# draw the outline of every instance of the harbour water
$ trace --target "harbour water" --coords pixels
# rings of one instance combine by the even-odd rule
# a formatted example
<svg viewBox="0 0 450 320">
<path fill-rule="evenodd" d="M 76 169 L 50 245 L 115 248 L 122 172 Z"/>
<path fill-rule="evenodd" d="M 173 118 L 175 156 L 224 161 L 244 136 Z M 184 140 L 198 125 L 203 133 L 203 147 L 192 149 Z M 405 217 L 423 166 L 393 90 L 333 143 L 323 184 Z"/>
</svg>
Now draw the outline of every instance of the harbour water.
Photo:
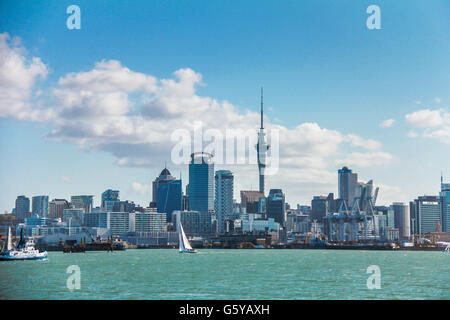
<svg viewBox="0 0 450 320">
<path fill-rule="evenodd" d="M 441 252 L 427 252 L 407 251 L 401 252 L 381 251 L 329 250 L 239 250 L 204 249 L 195 254 L 180 254 L 174 249 L 156 249 L 152 250 L 129 250 L 111 253 L 107 252 L 66 253 L 50 252 L 47 261 L 22 261 L 0 262 L 0 299 L 7 299 L 450 299 L 450 254 Z M 379 266 L 381 273 L 381 289 L 367 289 L 367 268 L 372 265 Z M 72 265 L 79 266 L 81 273 L 81 289 L 68 290 L 66 283 L 70 274 L 65 271 Z"/>
</svg>

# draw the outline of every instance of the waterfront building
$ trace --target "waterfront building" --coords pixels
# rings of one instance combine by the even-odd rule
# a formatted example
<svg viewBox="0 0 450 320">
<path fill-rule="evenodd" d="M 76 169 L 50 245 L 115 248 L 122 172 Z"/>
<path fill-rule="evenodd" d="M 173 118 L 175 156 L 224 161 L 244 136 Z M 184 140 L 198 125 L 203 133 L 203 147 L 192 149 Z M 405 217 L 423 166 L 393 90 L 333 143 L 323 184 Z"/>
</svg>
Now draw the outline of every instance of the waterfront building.
<svg viewBox="0 0 450 320">
<path fill-rule="evenodd" d="M 286 223 L 285 200 L 285 196 L 281 189 L 271 189 L 267 198 L 267 218 L 273 218 L 279 225 L 284 227 Z"/>
<path fill-rule="evenodd" d="M 178 233 L 179 229 L 179 222 L 181 221 L 184 230 L 186 234 L 191 235 L 204 235 L 211 235 L 212 231 L 212 225 L 211 212 L 187 211 L 173 211 L 173 220 L 175 228 Z"/>
<path fill-rule="evenodd" d="M 241 223 L 242 232 L 247 233 L 259 232 L 260 233 L 266 233 L 274 231 L 278 233 L 280 230 L 280 224 L 276 222 L 274 218 L 265 219 L 259 214 L 248 214 L 245 219 L 242 220 Z"/>
<path fill-rule="evenodd" d="M 226 228 L 225 221 L 234 220 L 233 203 L 234 177 L 231 171 L 227 170 L 218 170 L 215 175 L 215 213 L 217 220 L 217 230 L 218 234 L 225 234 Z"/>
<path fill-rule="evenodd" d="M 119 191 L 117 190 L 108 189 L 102 193 L 101 198 L 101 206 L 104 211 L 112 211 L 114 206 L 115 202 L 119 201 Z"/>
<path fill-rule="evenodd" d="M 191 153 L 191 161 L 189 165 L 189 186 L 188 190 L 189 202 L 189 209 L 193 211 L 198 211 L 204 213 L 211 213 L 214 209 L 214 165 L 211 154 L 202 152 Z"/>
<path fill-rule="evenodd" d="M 46 218 L 48 217 L 48 213 L 49 197 L 47 196 L 35 196 L 33 197 L 32 198 L 32 211 L 33 215 L 38 216 L 42 218 Z"/>
<path fill-rule="evenodd" d="M 53 200 L 49 202 L 49 213 L 48 217 L 51 219 L 58 219 L 58 218 L 62 220 L 63 216 L 64 209 L 66 209 L 70 208 L 70 206 L 69 202 L 65 199 L 53 199 Z"/>
<path fill-rule="evenodd" d="M 264 217 L 266 217 L 267 213 L 267 198 L 265 197 L 259 197 L 258 204 L 258 214 L 260 214 Z"/>
<path fill-rule="evenodd" d="M 311 232 L 311 219 L 309 215 L 303 214 L 297 212 L 292 210 L 287 213 L 287 215 L 286 228 L 287 232 L 292 232 L 296 233 L 305 234 Z"/>
<path fill-rule="evenodd" d="M 152 182 L 152 201 L 156 207 L 157 205 L 158 207 L 158 190 L 160 186 L 166 186 L 171 182 L 177 179 L 171 175 L 170 171 L 166 168 L 164 168 L 161 172 L 159 176 Z"/>
<path fill-rule="evenodd" d="M 328 196 L 314 196 L 312 200 L 311 201 L 311 220 L 315 220 L 319 222 L 322 222 L 323 217 L 324 217 L 329 213 L 336 212 L 336 203 L 334 199 L 334 194 L 330 192 Z"/>
<path fill-rule="evenodd" d="M 124 200 L 126 201 L 113 201 L 112 212 L 128 212 L 130 213 L 135 211 L 136 207 L 135 203 L 134 202 L 129 200 Z"/>
<path fill-rule="evenodd" d="M 157 191 L 157 212 L 164 213 L 166 214 L 166 220 L 171 223 L 172 220 L 172 212 L 175 210 L 181 210 L 183 205 L 182 184 L 182 180 L 160 180 L 159 185 Z"/>
<path fill-rule="evenodd" d="M 442 232 L 450 232 L 450 183 L 443 183 L 443 179 L 441 174 L 441 190 L 440 195 L 442 207 Z"/>
<path fill-rule="evenodd" d="M 74 208 L 80 208 L 84 209 L 84 212 L 87 213 L 91 212 L 93 208 L 93 195 L 74 195 L 76 196 L 71 196 L 71 204 L 72 204 Z"/>
<path fill-rule="evenodd" d="M 414 202 L 414 213 L 415 215 L 413 219 L 415 224 L 414 229 L 418 233 L 422 235 L 432 232 L 436 232 L 440 225 L 442 227 L 442 205 L 441 200 L 439 196 L 419 196 Z"/>
<path fill-rule="evenodd" d="M 65 209 L 63 210 L 63 214 L 62 221 L 66 223 L 68 227 L 77 227 L 84 226 L 84 223 L 85 213 L 83 208 L 68 208 L 70 209 Z"/>
<path fill-rule="evenodd" d="M 167 231 L 166 215 L 165 213 L 151 212 L 135 212 L 135 232 L 163 232 Z"/>
<path fill-rule="evenodd" d="M 25 219 L 30 217 L 30 199 L 23 195 L 19 196 L 18 196 L 15 202 L 15 211 L 16 223 L 21 223 L 25 222 Z"/>
<path fill-rule="evenodd" d="M 261 197 L 265 198 L 264 194 L 259 191 L 245 190 L 241 190 L 240 194 L 241 200 L 241 208 L 245 209 L 245 213 L 249 214 L 254 213 L 258 213 L 258 208 L 260 200 Z M 267 202 L 266 204 L 266 212 L 267 210 Z"/>
<path fill-rule="evenodd" d="M 119 237 L 123 234 L 130 231 L 134 231 L 135 223 L 135 218 L 134 213 L 122 212 L 107 212 L 107 227 L 110 231 L 112 236 Z"/>
<path fill-rule="evenodd" d="M 411 234 L 410 233 L 411 229 L 410 224 L 410 213 L 408 205 L 398 202 L 394 202 L 396 203 L 393 203 L 392 207 L 394 214 L 394 227 L 399 230 L 399 235 L 400 239 L 404 240 L 408 240 Z"/>
<path fill-rule="evenodd" d="M 338 170 L 338 197 L 346 202 L 347 207 L 352 207 L 355 199 L 358 180 L 358 174 L 352 172 L 352 170 L 347 167 L 343 167 L 343 168 Z"/>
</svg>

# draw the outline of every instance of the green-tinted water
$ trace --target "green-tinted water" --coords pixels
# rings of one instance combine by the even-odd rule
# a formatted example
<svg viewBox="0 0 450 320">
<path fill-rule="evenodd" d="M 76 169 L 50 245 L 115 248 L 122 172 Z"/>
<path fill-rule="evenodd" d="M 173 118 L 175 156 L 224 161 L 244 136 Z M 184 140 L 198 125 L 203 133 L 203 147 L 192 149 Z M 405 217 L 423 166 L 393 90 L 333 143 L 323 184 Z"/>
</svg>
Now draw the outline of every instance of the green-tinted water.
<svg viewBox="0 0 450 320">
<path fill-rule="evenodd" d="M 32 261 L 0 262 L 0 298 L 5 299 L 450 299 L 450 274 L 449 270 L 450 254 L 439 252 L 411 252 L 316 250 L 202 250 L 197 254 L 180 254 L 175 250 L 128 250 L 121 252 L 93 252 L 66 254 L 50 251 L 48 261 Z M 81 272 L 81 289 L 70 291 L 65 284 L 69 275 L 65 270 L 69 265 L 79 265 Z M 366 271 L 369 265 L 378 265 L 381 270 L 381 289 L 369 290 L 366 285 L 369 275 Z"/>
</svg>

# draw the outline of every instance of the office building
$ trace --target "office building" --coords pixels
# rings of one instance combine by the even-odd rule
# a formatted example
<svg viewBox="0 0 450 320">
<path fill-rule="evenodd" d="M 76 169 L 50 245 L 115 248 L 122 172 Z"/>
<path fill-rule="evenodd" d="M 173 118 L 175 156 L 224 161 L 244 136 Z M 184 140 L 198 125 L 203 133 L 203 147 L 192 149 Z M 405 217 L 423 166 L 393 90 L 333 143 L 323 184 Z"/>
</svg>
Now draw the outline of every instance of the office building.
<svg viewBox="0 0 450 320">
<path fill-rule="evenodd" d="M 436 232 L 442 225 L 442 205 L 441 200 L 439 196 L 421 196 L 413 202 L 415 207 L 413 211 L 415 215 L 412 219 L 414 220 L 414 229 L 416 233 L 423 235 L 432 232 Z"/>
<path fill-rule="evenodd" d="M 198 236 L 206 236 L 211 235 L 212 231 L 212 225 L 211 212 L 187 211 L 173 211 L 173 220 L 175 227 L 176 231 L 179 231 L 179 223 L 181 222 L 184 230 L 187 235 Z"/>
<path fill-rule="evenodd" d="M 226 221 L 234 220 L 233 201 L 234 176 L 231 171 L 227 170 L 218 170 L 215 175 L 215 213 L 217 220 L 217 230 L 218 234 L 224 234 L 226 230 Z"/>
<path fill-rule="evenodd" d="M 397 202 L 393 203 L 392 207 L 394 214 L 394 227 L 399 230 L 399 235 L 400 239 L 404 240 L 408 240 L 411 234 L 410 219 L 410 213 L 408 205 L 407 205 L 403 203 L 402 203 Z"/>
<path fill-rule="evenodd" d="M 53 200 L 49 202 L 49 218 L 52 219 L 61 219 L 62 221 L 64 210 L 70 208 L 70 206 L 69 202 L 65 199 L 53 199 Z"/>
<path fill-rule="evenodd" d="M 172 212 L 175 210 L 182 210 L 183 205 L 182 184 L 182 180 L 176 180 L 160 180 L 159 183 L 160 183 L 157 190 L 157 196 L 156 200 L 157 208 L 157 212 L 166 214 L 166 220 L 171 223 L 172 219 Z"/>
<path fill-rule="evenodd" d="M 155 206 L 157 206 L 158 200 L 158 190 L 160 186 L 166 186 L 171 182 L 177 179 L 171 175 L 170 171 L 166 168 L 164 168 L 161 172 L 159 176 L 152 182 L 152 202 L 153 202 Z M 161 211 L 164 212 L 166 211 Z"/>
<path fill-rule="evenodd" d="M 189 202 L 189 209 L 192 211 L 198 211 L 204 213 L 211 213 L 214 209 L 214 165 L 211 154 L 203 152 L 199 152 L 191 154 L 191 161 L 189 165 L 189 186 L 188 190 Z"/>
<path fill-rule="evenodd" d="M 62 221 L 66 223 L 67 225 L 68 226 L 73 227 L 77 227 L 84 226 L 85 219 L 85 213 L 83 208 L 71 208 L 67 209 L 63 209 L 63 217 Z"/>
<path fill-rule="evenodd" d="M 284 227 L 286 223 L 285 202 L 285 196 L 281 189 L 271 189 L 267 198 L 267 217 L 272 218 L 283 227 Z"/>
<path fill-rule="evenodd" d="M 15 211 L 16 223 L 24 223 L 26 218 L 28 218 L 31 216 L 30 211 L 30 199 L 23 195 L 19 196 L 18 196 L 15 202 Z"/>
<path fill-rule="evenodd" d="M 47 218 L 48 216 L 48 211 L 49 197 L 47 196 L 34 196 L 36 197 L 32 197 L 32 214 L 39 217 L 43 218 Z"/>
<path fill-rule="evenodd" d="M 264 194 L 258 191 L 245 190 L 241 190 L 240 194 L 241 200 L 241 208 L 244 208 L 246 213 L 249 214 L 254 213 L 258 213 L 258 209 L 259 203 L 261 197 L 265 197 Z"/>
<path fill-rule="evenodd" d="M 441 190 L 440 195 L 442 207 L 442 232 L 450 232 L 450 183 L 443 183 L 443 179 L 441 175 Z"/>
<path fill-rule="evenodd" d="M 150 212 L 135 212 L 135 232 L 167 232 L 166 223 L 166 213 Z"/>
<path fill-rule="evenodd" d="M 336 207 L 336 202 L 334 199 L 334 194 L 330 192 L 328 196 L 314 196 L 312 200 L 311 201 L 311 220 L 314 221 L 321 222 L 322 220 L 328 213 L 337 212 Z"/>
<path fill-rule="evenodd" d="M 71 204 L 72 204 L 74 208 L 80 208 L 84 209 L 84 212 L 87 213 L 91 212 L 93 208 L 93 195 L 74 195 L 76 196 L 71 196 Z"/>
<path fill-rule="evenodd" d="M 105 211 L 112 211 L 114 206 L 115 202 L 119 201 L 119 191 L 117 190 L 108 189 L 102 193 L 101 200 L 101 208 Z"/>
<path fill-rule="evenodd" d="M 338 170 L 338 197 L 346 202 L 347 207 L 352 207 L 355 199 L 358 180 L 358 176 L 357 173 L 353 173 L 352 170 L 347 167 L 343 167 L 343 168 Z"/>
</svg>

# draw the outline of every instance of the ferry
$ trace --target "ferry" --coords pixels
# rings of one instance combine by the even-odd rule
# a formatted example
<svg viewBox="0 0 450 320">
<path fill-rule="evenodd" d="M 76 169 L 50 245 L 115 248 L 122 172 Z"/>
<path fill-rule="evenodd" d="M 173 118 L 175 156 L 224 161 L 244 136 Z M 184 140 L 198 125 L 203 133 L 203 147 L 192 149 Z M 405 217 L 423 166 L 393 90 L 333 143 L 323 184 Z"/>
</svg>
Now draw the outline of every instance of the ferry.
<svg viewBox="0 0 450 320">
<path fill-rule="evenodd" d="M 35 248 L 34 239 L 30 238 L 24 242 L 23 229 L 21 231 L 21 237 L 19 242 L 16 248 L 14 248 L 12 243 L 11 228 L 8 228 L 8 238 L 5 246 L 0 254 L 0 261 L 26 260 L 42 260 L 46 259 L 48 255 L 47 251 L 41 252 Z"/>
</svg>

